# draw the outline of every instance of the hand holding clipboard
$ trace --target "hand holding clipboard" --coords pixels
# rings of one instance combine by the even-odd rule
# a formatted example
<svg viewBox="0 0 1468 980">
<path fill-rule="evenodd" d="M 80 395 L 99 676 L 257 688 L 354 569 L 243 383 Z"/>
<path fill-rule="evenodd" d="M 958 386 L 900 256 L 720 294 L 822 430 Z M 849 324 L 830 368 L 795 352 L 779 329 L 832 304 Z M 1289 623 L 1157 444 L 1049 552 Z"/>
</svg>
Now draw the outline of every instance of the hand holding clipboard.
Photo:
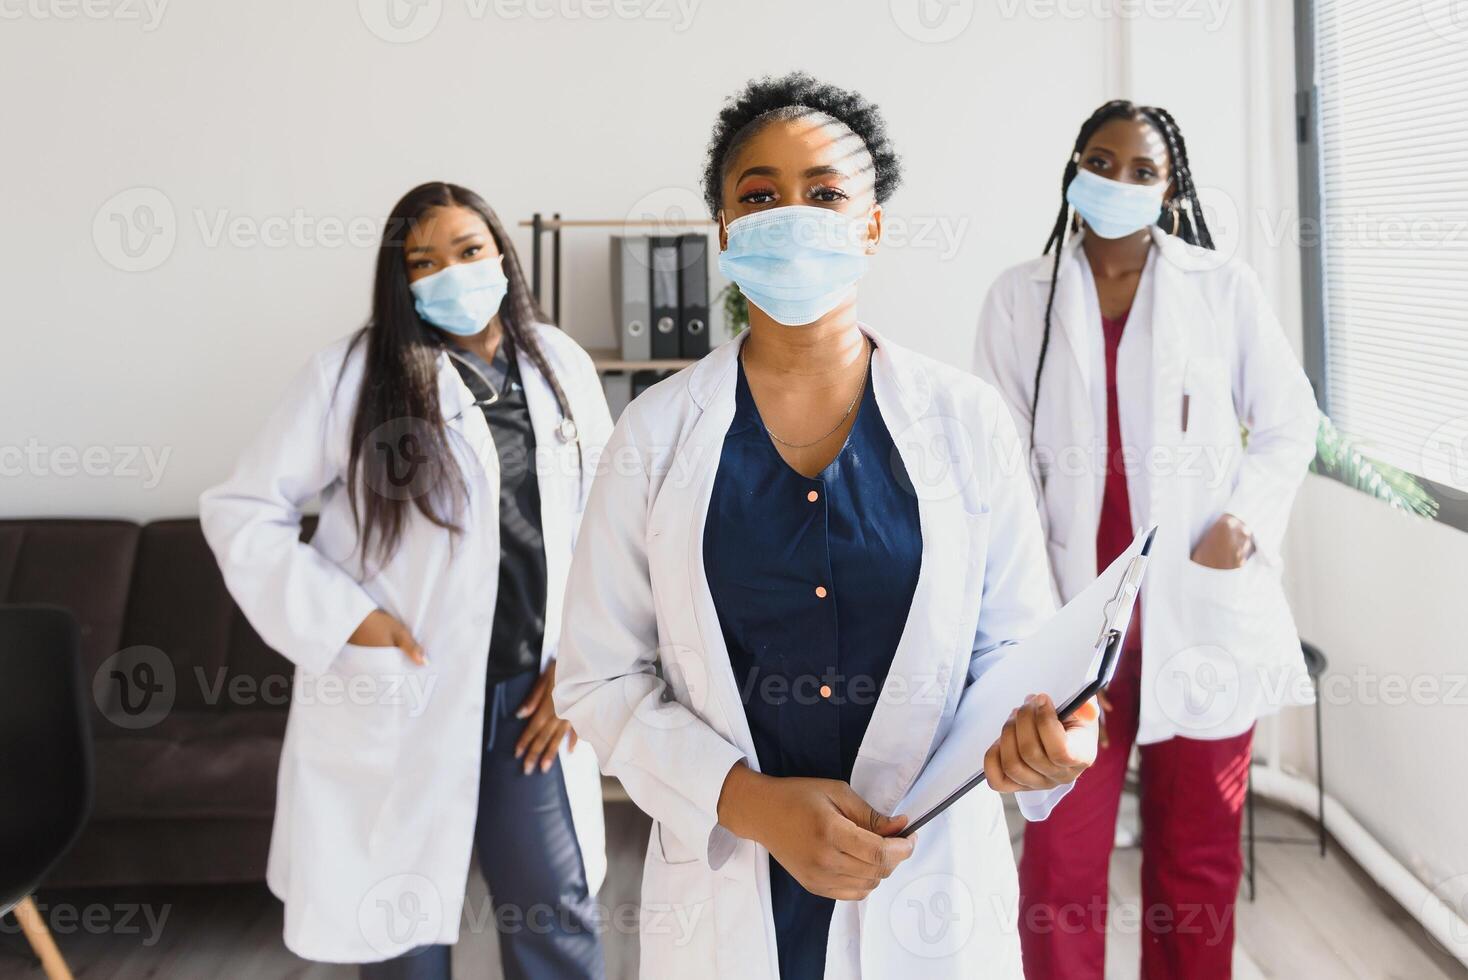
<svg viewBox="0 0 1468 980">
<path fill-rule="evenodd" d="M 984 756 L 1001 732 L 1011 710 L 1032 692 L 1046 693 L 1057 706 L 1057 715 L 1065 721 L 1111 680 L 1140 589 L 1156 527 L 1147 529 L 1086 589 L 1029 638 L 987 654 L 979 676 L 962 695 L 954 720 L 896 812 L 917 814 L 902 832 L 902 836 L 911 835 L 985 780 Z"/>
</svg>

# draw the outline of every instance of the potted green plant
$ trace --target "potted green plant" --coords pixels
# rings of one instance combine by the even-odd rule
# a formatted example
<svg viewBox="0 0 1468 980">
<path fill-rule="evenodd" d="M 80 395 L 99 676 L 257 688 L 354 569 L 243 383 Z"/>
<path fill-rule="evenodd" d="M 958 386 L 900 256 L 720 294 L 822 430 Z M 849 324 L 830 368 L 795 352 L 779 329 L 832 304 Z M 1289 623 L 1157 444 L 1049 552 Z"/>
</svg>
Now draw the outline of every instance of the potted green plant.
<svg viewBox="0 0 1468 980">
<path fill-rule="evenodd" d="M 1335 477 L 1345 484 L 1386 502 L 1395 509 L 1431 518 L 1435 516 L 1439 506 L 1437 500 L 1410 474 L 1400 469 L 1369 457 L 1322 412 L 1319 417 L 1316 439 L 1316 456 L 1311 465 L 1311 471 Z"/>
<path fill-rule="evenodd" d="M 719 298 L 730 337 L 736 336 L 748 327 L 749 322 L 747 301 L 735 283 L 730 282 L 720 293 Z"/>
</svg>

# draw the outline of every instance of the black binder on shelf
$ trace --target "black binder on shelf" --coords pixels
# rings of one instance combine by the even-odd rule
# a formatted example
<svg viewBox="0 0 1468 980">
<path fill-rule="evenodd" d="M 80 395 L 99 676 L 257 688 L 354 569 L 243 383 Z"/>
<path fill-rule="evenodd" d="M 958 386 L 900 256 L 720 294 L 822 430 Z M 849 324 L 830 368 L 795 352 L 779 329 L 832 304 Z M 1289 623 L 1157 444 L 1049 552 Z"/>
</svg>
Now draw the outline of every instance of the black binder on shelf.
<svg viewBox="0 0 1468 980">
<path fill-rule="evenodd" d="M 670 371 L 652 370 L 640 370 L 632 373 L 630 396 L 633 400 L 650 387 L 674 373 Z"/>
<path fill-rule="evenodd" d="M 679 357 L 679 241 L 677 237 L 659 237 L 650 237 L 651 301 L 651 355 L 653 359 L 675 359 Z"/>
<path fill-rule="evenodd" d="M 680 279 L 679 304 L 679 357 L 687 359 L 696 359 L 708 353 L 710 348 L 709 313 L 709 283 L 707 259 L 708 236 L 704 234 L 684 234 L 678 240 L 679 275 Z"/>
<path fill-rule="evenodd" d="M 632 361 L 649 360 L 652 356 L 651 338 L 650 267 L 650 239 L 646 236 L 611 236 L 611 274 L 613 323 L 617 326 L 622 359 Z"/>
<path fill-rule="evenodd" d="M 608 407 L 609 412 L 613 420 L 617 419 L 632 399 L 632 374 L 623 371 L 604 373 L 602 377 L 602 384 Z"/>
</svg>

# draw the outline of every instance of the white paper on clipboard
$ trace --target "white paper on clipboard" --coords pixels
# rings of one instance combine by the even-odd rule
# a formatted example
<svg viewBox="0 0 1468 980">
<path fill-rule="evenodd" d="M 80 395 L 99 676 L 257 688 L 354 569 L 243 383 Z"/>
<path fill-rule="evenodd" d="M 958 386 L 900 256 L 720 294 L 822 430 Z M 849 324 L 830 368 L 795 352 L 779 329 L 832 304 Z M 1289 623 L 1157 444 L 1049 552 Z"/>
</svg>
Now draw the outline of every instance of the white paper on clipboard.
<svg viewBox="0 0 1468 980">
<path fill-rule="evenodd" d="M 985 753 L 999 736 L 1010 713 L 1031 694 L 1046 693 L 1058 707 L 1065 704 L 1097 677 L 1104 642 L 1097 644 L 1106 625 L 1125 635 L 1135 603 L 1135 591 L 1119 604 L 1111 601 L 1123 593 L 1121 586 L 1156 528 L 1143 529 L 1129 547 L 1089 586 L 1070 601 L 1032 635 L 1016 643 L 991 651 L 978 661 L 981 671 L 963 694 L 952 723 L 895 813 L 907 814 L 914 823 L 983 771 Z"/>
</svg>

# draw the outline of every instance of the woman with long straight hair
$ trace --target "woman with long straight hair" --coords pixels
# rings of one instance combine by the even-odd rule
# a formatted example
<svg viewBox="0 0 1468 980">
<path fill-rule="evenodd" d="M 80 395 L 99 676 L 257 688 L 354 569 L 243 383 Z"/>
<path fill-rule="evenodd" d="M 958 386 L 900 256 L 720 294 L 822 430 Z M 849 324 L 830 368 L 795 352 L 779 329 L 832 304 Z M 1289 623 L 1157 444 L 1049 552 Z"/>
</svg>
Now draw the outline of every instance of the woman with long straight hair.
<svg viewBox="0 0 1468 980">
<path fill-rule="evenodd" d="M 1100 979 L 1104 973 L 1108 866 L 1129 752 L 1139 744 L 1142 839 L 1142 977 L 1207 980 L 1231 975 L 1234 903 L 1242 871 L 1239 836 L 1255 720 L 1280 706 L 1309 699 L 1301 649 L 1280 582 L 1280 546 L 1291 504 L 1313 452 L 1317 415 L 1313 395 L 1254 274 L 1242 263 L 1215 250 L 1181 129 L 1167 110 L 1115 100 L 1100 107 L 1082 125 L 1064 170 L 1060 205 L 1042 256 L 1003 273 L 989 292 L 978 329 L 977 372 L 999 388 L 1016 420 L 1031 464 L 1056 589 L 1063 602 L 1075 595 L 1131 541 L 1135 527 L 1158 524 L 1140 606 L 1105 698 L 1100 757 L 1045 823 L 1027 826 L 1020 868 L 1022 933 L 1027 978 Z"/>
<path fill-rule="evenodd" d="M 267 880 L 285 904 L 285 944 L 306 959 L 362 963 L 363 978 L 446 978 L 460 923 L 471 851 L 476 848 L 494 907 L 470 921 L 496 924 L 506 977 L 601 977 L 603 968 L 594 895 L 606 868 L 596 759 L 555 712 L 551 697 L 566 575 L 595 459 L 611 428 L 600 380 L 587 354 L 540 314 L 503 225 L 482 197 L 454 184 L 430 183 L 411 190 L 392 210 L 379 247 L 370 322 L 311 358 L 230 477 L 201 498 L 202 524 L 233 596 L 264 640 L 296 664 Z M 309 543 L 301 541 L 302 513 L 318 499 L 320 518 Z"/>
<path fill-rule="evenodd" d="M 946 732 L 971 681 L 1053 613 L 1040 529 L 1026 475 L 1006 465 L 1018 440 L 1008 413 L 994 390 L 961 370 L 912 352 L 857 319 L 861 275 L 882 240 L 883 206 L 899 183 L 899 163 L 878 108 L 858 94 L 796 74 L 753 81 L 727 103 L 714 128 L 704 179 L 706 201 L 720 224 L 719 265 L 749 300 L 749 331 L 637 398 L 619 420 L 591 497 L 571 577 L 556 703 L 654 822 L 642 882 L 642 971 L 645 978 L 1019 978 L 1015 872 L 998 792 L 1020 791 L 1025 815 L 1040 820 L 1097 749 L 1095 709 L 1062 723 L 1050 701 L 1034 695 L 1017 709 L 985 759 L 988 782 L 907 838 L 897 806 Z"/>
</svg>

